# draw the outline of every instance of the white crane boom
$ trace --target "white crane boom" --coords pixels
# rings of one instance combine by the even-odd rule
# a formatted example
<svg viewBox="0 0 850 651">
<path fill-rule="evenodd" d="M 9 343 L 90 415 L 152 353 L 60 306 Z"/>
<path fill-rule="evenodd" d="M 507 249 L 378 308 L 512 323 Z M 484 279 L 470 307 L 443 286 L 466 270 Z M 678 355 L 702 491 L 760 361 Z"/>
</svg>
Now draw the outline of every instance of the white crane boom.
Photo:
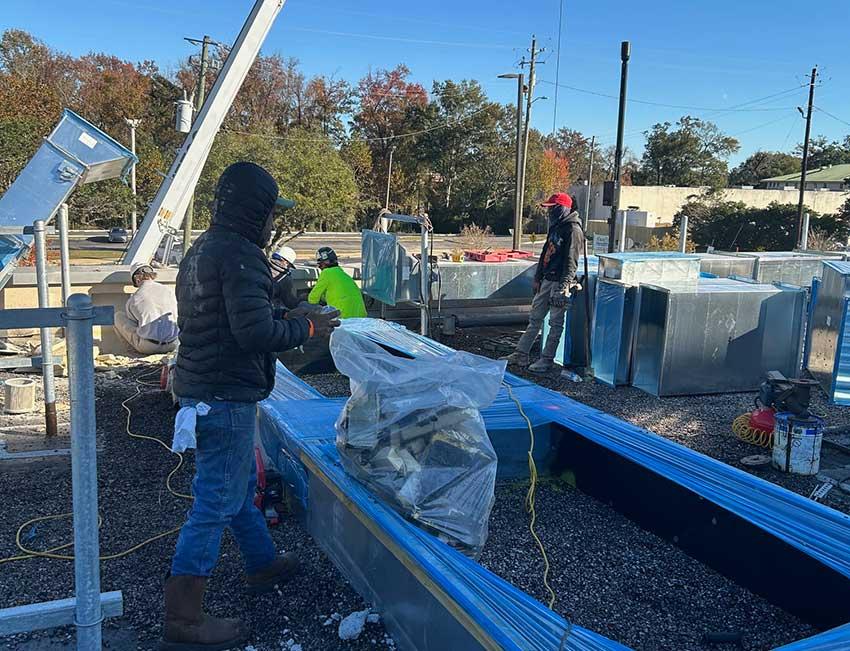
<svg viewBox="0 0 850 651">
<path fill-rule="evenodd" d="M 215 83 L 146 214 L 123 259 L 123 264 L 147 263 L 152 260 L 164 236 L 179 229 L 214 140 L 275 19 L 285 4 L 285 0 L 256 0 L 254 5 Z"/>
</svg>

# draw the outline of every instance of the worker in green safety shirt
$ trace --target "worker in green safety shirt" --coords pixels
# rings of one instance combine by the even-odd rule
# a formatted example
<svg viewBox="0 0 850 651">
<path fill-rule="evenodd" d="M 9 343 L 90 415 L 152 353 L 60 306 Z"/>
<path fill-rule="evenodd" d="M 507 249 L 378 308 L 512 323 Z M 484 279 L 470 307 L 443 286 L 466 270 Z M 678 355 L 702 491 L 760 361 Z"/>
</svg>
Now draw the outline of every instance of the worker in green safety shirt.
<svg viewBox="0 0 850 651">
<path fill-rule="evenodd" d="M 320 247 L 316 255 L 317 266 L 321 271 L 317 282 L 308 296 L 309 303 L 316 304 L 323 303 L 339 310 L 341 319 L 349 318 L 366 317 L 367 313 L 360 289 L 353 280 L 339 265 L 336 252 L 331 247 Z"/>
</svg>

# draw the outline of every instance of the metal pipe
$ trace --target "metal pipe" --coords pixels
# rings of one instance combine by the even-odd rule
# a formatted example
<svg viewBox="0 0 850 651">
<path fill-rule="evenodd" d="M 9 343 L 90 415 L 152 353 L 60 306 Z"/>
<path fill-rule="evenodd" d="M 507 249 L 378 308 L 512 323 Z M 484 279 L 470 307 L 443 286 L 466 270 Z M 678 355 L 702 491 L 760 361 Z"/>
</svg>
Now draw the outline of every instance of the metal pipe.
<svg viewBox="0 0 850 651">
<path fill-rule="evenodd" d="M 51 437 L 57 434 L 57 423 L 55 399 L 55 390 L 52 348 L 52 337 L 50 329 L 46 327 L 40 328 L 42 355 L 42 369 L 43 381 L 46 436 Z M 33 225 L 36 259 L 36 271 L 39 308 L 49 308 L 49 288 L 47 278 L 46 239 L 44 220 L 36 220 Z"/>
<path fill-rule="evenodd" d="M 65 306 L 71 291 L 70 275 L 69 248 L 69 239 L 68 230 L 69 226 L 68 205 L 64 203 L 60 205 L 58 219 L 60 250 L 61 283 L 62 293 L 62 305 Z"/>
<path fill-rule="evenodd" d="M 620 200 L 621 176 L 621 169 L 623 153 L 623 147 L 627 89 L 628 65 L 630 57 L 630 45 L 629 41 L 622 41 L 621 46 L 621 77 L 619 101 L 618 124 L 614 168 L 614 193 L 609 221 L 609 251 L 614 252 L 615 226 Z"/>
<path fill-rule="evenodd" d="M 420 291 L 422 304 L 420 310 L 420 334 L 428 336 L 430 301 L 430 275 L 429 242 L 427 224 L 423 221 L 421 225 L 420 276 Z"/>
<path fill-rule="evenodd" d="M 102 642 L 101 623 L 103 619 L 101 607 L 99 558 L 96 429 L 94 383 L 94 367 L 92 358 L 94 309 L 90 297 L 84 294 L 74 294 L 68 298 L 66 309 L 68 364 L 70 401 L 72 478 L 76 606 L 75 617 L 77 649 L 84 651 L 100 651 Z"/>
<path fill-rule="evenodd" d="M 523 154 L 522 141 L 522 132 L 523 115 L 522 104 L 524 85 L 524 74 L 520 73 L 517 76 L 518 87 L 517 90 L 516 150 L 515 157 L 515 170 L 516 182 L 514 202 L 514 222 L 513 245 L 513 250 L 521 250 L 522 243 L 523 220 L 521 183 Z"/>
<path fill-rule="evenodd" d="M 679 247 L 681 253 L 686 253 L 687 249 L 688 225 L 688 216 L 683 214 L 681 218 L 680 231 L 680 238 Z"/>
<path fill-rule="evenodd" d="M 806 251 L 808 247 L 808 241 L 810 220 L 810 216 L 807 211 L 803 216 L 802 228 L 800 242 L 800 251 Z"/>
<path fill-rule="evenodd" d="M 621 211 L 620 232 L 618 246 L 619 252 L 624 252 L 626 247 L 627 219 L 627 211 Z"/>
<path fill-rule="evenodd" d="M 136 198 L 137 200 L 136 171 L 136 162 L 133 161 L 130 171 L 130 186 L 133 197 L 133 208 L 131 214 L 131 232 L 134 236 L 138 226 Z M 125 118 L 125 122 L 129 128 L 130 132 L 130 148 L 132 153 L 136 155 L 136 129 L 142 120 Z M 67 296 L 64 296 L 63 303 L 67 300 Z"/>
<path fill-rule="evenodd" d="M 595 136 L 592 136 L 590 145 L 589 158 L 588 175 L 585 200 L 585 208 L 582 223 L 582 229 L 586 232 L 590 214 L 592 182 L 593 166 L 593 161 L 595 145 Z"/>
</svg>

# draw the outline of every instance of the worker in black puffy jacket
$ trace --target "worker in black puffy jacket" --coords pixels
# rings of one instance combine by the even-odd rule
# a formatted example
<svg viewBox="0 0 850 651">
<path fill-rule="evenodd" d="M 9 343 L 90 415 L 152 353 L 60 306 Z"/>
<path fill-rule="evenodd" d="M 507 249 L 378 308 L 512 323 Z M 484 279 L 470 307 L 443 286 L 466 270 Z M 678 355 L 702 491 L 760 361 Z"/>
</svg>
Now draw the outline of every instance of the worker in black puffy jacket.
<svg viewBox="0 0 850 651">
<path fill-rule="evenodd" d="M 243 555 L 248 589 L 253 593 L 269 592 L 286 581 L 298 567 L 294 554 L 278 555 L 261 512 L 253 504 L 256 482 L 254 447 L 258 401 L 266 399 L 274 385 L 276 353 L 302 345 L 310 336 L 328 336 L 338 322 L 339 313 L 324 314 L 290 311 L 286 319 L 276 318 L 272 308 L 273 282 L 269 264 L 263 250 L 270 240 L 279 186 L 263 168 L 243 161 L 227 168 L 217 184 L 211 227 L 195 241 L 180 265 L 176 286 L 180 339 L 173 386 L 182 408 L 194 409 L 196 418 L 196 472 L 193 484 L 194 501 L 187 520 L 181 529 L 165 590 L 165 622 L 161 648 L 171 651 L 227 648 L 242 645 L 248 636 L 245 628 L 238 620 L 209 617 L 202 610 L 206 581 L 215 566 L 224 529 L 230 527 Z"/>
</svg>

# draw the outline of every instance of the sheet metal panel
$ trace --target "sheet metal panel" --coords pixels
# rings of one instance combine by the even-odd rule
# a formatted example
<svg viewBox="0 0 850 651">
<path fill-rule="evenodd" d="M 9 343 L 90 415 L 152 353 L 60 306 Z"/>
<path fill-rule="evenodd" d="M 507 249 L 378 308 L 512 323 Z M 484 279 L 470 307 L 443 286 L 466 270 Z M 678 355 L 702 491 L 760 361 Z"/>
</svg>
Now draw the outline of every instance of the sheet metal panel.
<svg viewBox="0 0 850 651">
<path fill-rule="evenodd" d="M 695 255 L 672 252 L 638 252 L 634 253 L 619 253 L 599 254 L 599 274 L 601 278 L 616 280 L 635 286 L 641 283 L 666 282 L 696 282 L 700 273 L 700 257 Z"/>
<path fill-rule="evenodd" d="M 778 370 L 789 377 L 798 377 L 805 308 L 805 291 L 798 288 L 781 288 L 770 285 L 741 283 L 727 279 L 703 280 L 696 288 L 641 285 L 633 366 L 633 385 L 656 396 L 733 392 L 756 390 L 768 370 Z"/>
<path fill-rule="evenodd" d="M 823 262 L 829 260 L 843 260 L 843 253 L 810 253 L 799 251 L 766 251 L 764 252 L 738 252 L 728 253 L 724 255 L 753 259 L 754 263 L 752 274 L 747 274 L 758 282 L 767 283 L 779 282 L 804 287 L 810 287 L 813 277 L 821 277 L 823 269 Z"/>
<path fill-rule="evenodd" d="M 591 344 L 593 369 L 595 378 L 610 386 L 625 385 L 629 383 L 635 318 L 635 309 L 638 292 L 638 287 L 616 280 L 600 279 L 597 284 L 595 307 L 592 328 L 593 335 Z"/>
<path fill-rule="evenodd" d="M 839 404 L 850 404 L 850 336 L 848 336 L 847 304 L 850 297 L 850 262 L 838 261 L 826 261 L 824 265 L 824 273 L 819 285 L 810 326 L 811 336 L 808 358 L 808 367 L 814 378 L 818 380 L 830 400 Z"/>
<path fill-rule="evenodd" d="M 700 259 L 700 268 L 701 272 L 708 273 L 720 278 L 727 278 L 735 275 L 739 276 L 752 277 L 753 270 L 755 262 L 755 258 L 728 255 L 712 253 L 698 253 L 697 255 Z"/>
</svg>

